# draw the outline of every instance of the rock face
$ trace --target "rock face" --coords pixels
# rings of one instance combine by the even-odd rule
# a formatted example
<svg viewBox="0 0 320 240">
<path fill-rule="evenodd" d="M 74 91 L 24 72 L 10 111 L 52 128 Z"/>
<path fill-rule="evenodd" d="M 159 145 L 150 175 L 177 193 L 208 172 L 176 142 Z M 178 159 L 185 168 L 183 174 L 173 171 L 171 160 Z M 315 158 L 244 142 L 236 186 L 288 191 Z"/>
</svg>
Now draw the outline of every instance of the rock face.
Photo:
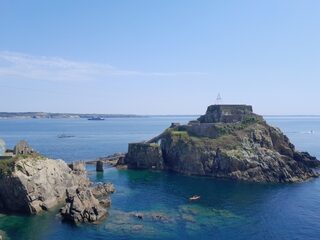
<svg viewBox="0 0 320 240">
<path fill-rule="evenodd" d="M 107 212 L 106 207 L 109 207 L 111 205 L 111 201 L 109 195 L 115 191 L 113 185 L 109 184 L 102 184 L 104 185 L 99 185 L 93 188 L 87 188 L 67 189 L 67 193 L 66 204 L 60 211 L 62 217 L 66 220 L 75 223 L 96 222 L 101 220 L 107 216 Z"/>
<path fill-rule="evenodd" d="M 33 151 L 25 141 L 21 141 L 14 149 L 15 154 L 4 159 L 0 159 L 0 213 L 9 213 L 36 214 L 44 210 L 46 211 L 56 206 L 61 203 L 66 202 L 66 204 L 60 211 L 62 217 L 66 220 L 74 223 L 95 222 L 100 220 L 107 215 L 107 207 L 111 206 L 110 194 L 114 192 L 116 188 L 111 184 L 99 184 L 95 186 L 88 180 L 84 162 L 77 162 L 67 165 L 63 160 L 54 160 L 46 158 Z"/>
<path fill-rule="evenodd" d="M 71 189 L 80 187 L 88 187 L 90 183 L 86 176 L 75 174 L 63 160 L 55 160 L 39 157 L 16 159 L 11 173 L 2 174 L 0 180 L 0 210 L 3 212 L 13 212 L 27 214 L 36 214 L 43 210 L 47 210 L 55 206 L 65 200 L 66 193 L 66 189 Z"/>
<path fill-rule="evenodd" d="M 312 168 L 320 166 L 320 161 L 306 153 L 297 152 L 294 146 L 284 134 L 278 129 L 268 125 L 261 116 L 254 114 L 251 106 L 241 105 L 214 105 L 208 107 L 207 113 L 196 121 L 192 121 L 187 125 L 174 124 L 157 137 L 148 142 L 142 143 L 130 144 L 124 163 L 130 168 L 146 168 L 167 169 L 186 174 L 208 176 L 258 182 L 296 182 L 303 181 L 319 175 Z"/>
</svg>

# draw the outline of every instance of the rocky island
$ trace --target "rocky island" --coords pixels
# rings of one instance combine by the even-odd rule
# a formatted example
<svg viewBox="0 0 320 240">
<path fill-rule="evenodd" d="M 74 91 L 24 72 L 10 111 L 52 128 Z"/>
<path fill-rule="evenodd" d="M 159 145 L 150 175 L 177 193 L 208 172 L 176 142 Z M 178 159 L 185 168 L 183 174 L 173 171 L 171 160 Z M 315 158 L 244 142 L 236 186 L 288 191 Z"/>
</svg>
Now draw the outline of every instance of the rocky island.
<svg viewBox="0 0 320 240">
<path fill-rule="evenodd" d="M 12 151 L 5 148 L 4 141 L 0 141 L 0 211 L 1 213 L 12 214 L 10 213 L 33 215 L 43 211 L 47 211 L 65 203 L 65 206 L 61 208 L 60 213 L 63 219 L 74 223 L 91 222 L 101 221 L 107 214 L 107 208 L 112 203 L 109 196 L 115 190 L 112 184 L 103 184 L 93 185 L 89 180 L 86 173 L 84 163 L 79 162 L 74 164 L 68 165 L 62 160 L 53 160 L 40 155 L 31 148 L 26 141 L 22 141 L 16 145 Z"/>
<path fill-rule="evenodd" d="M 123 160 L 117 165 L 125 165 L 129 168 L 138 169 L 170 170 L 189 175 L 196 175 L 256 182 L 274 182 L 279 183 L 304 181 L 310 178 L 317 177 L 318 173 L 313 169 L 320 166 L 320 161 L 305 152 L 299 152 L 284 134 L 278 129 L 267 124 L 263 117 L 253 113 L 252 106 L 244 105 L 213 105 L 208 107 L 206 114 L 194 121 L 190 121 L 186 126 L 174 123 L 160 135 L 146 142 L 129 144 L 128 152 Z"/>
</svg>

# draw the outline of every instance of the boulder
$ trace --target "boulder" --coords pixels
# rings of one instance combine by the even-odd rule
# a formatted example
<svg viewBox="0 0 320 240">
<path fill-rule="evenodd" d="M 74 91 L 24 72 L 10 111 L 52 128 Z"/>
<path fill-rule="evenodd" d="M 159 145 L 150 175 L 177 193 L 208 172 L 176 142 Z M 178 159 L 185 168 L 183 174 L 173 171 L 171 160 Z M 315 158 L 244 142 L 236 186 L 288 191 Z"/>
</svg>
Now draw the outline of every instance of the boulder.
<svg viewBox="0 0 320 240">
<path fill-rule="evenodd" d="M 113 184 L 109 183 L 101 183 L 94 186 L 86 187 L 82 187 L 75 189 L 71 188 L 66 190 L 66 205 L 60 209 L 60 213 L 63 219 L 76 224 L 80 223 L 93 222 L 97 222 L 103 220 L 107 215 L 107 208 L 110 207 L 111 203 L 110 195 L 115 192 L 115 188 Z"/>
<path fill-rule="evenodd" d="M 73 223 L 77 223 L 96 222 L 101 220 L 107 216 L 107 210 L 102 206 L 97 198 L 93 194 L 91 188 L 79 188 L 75 189 L 67 189 L 66 193 L 67 197 L 66 200 L 66 204 L 60 211 L 62 218 Z"/>
</svg>

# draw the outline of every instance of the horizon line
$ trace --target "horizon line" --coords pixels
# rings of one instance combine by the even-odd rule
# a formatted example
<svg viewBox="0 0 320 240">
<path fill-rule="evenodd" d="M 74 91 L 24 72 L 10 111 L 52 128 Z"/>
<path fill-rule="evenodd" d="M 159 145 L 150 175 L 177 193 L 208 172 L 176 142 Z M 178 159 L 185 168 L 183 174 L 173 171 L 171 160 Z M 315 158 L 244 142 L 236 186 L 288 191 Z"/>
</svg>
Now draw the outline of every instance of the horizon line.
<svg viewBox="0 0 320 240">
<path fill-rule="evenodd" d="M 145 114 L 125 113 L 83 113 L 53 112 L 33 111 L 12 111 L 14 112 L 8 111 L 3 111 L 5 112 L 0 112 L 0 115 L 9 114 L 9 115 L 14 114 L 18 115 L 17 118 L 19 114 L 24 115 L 31 114 L 29 115 L 36 114 L 34 115 L 39 114 L 50 115 L 68 115 L 72 116 L 81 115 L 96 115 L 115 116 L 120 116 L 137 117 L 160 116 L 158 117 L 164 116 L 162 117 L 171 116 L 200 116 L 204 114 Z M 320 117 L 320 114 L 257 114 L 266 117 Z M 14 118 L 14 116 L 11 116 L 7 118 Z"/>
</svg>

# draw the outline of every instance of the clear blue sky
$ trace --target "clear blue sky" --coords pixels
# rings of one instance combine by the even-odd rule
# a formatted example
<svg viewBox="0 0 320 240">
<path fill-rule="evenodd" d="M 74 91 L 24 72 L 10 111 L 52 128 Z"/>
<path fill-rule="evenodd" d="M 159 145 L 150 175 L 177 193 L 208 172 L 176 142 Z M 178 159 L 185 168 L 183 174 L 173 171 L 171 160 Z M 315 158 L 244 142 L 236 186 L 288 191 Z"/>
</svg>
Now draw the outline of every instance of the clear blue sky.
<svg viewBox="0 0 320 240">
<path fill-rule="evenodd" d="M 259 114 L 320 114 L 320 1 L 272 0 L 259 1 L 169 0 L 56 0 L 52 1 L 40 0 L 0 0 L 0 111 L 30 111 L 110 113 L 163 114 L 196 114 L 203 113 L 208 105 L 214 103 L 216 96 L 220 92 L 225 103 L 241 103 L 252 104 Z"/>
</svg>

